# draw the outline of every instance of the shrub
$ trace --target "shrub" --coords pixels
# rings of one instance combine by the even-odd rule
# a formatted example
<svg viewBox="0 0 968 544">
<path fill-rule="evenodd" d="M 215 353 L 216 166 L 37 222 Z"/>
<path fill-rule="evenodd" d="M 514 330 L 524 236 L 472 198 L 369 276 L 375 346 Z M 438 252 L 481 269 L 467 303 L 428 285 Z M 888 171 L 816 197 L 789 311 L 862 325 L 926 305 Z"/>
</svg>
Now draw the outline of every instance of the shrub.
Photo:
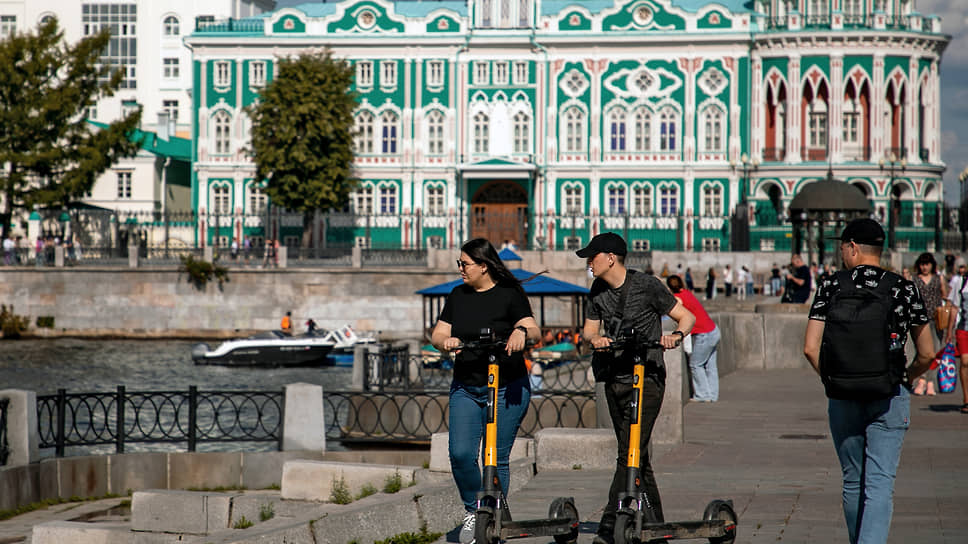
<svg viewBox="0 0 968 544">
<path fill-rule="evenodd" d="M 23 332 L 27 330 L 29 323 L 28 317 L 23 316 L 18 316 L 14 314 L 14 309 L 12 305 L 9 308 L 5 305 L 0 305 L 0 329 L 4 338 L 19 338 Z"/>
<path fill-rule="evenodd" d="M 392 494 L 400 491 L 402 487 L 402 478 L 398 470 L 393 475 L 387 476 L 385 480 L 385 484 L 383 490 L 384 493 Z"/>
<path fill-rule="evenodd" d="M 271 503 L 266 503 L 260 506 L 260 521 L 264 522 L 274 517 L 274 505 Z"/>
<path fill-rule="evenodd" d="M 233 526 L 234 529 L 246 529 L 253 526 L 255 524 L 250 520 L 249 520 L 243 515 Z"/>
<path fill-rule="evenodd" d="M 189 282 L 197 289 L 204 290 L 208 282 L 212 280 L 216 280 L 220 289 L 222 288 L 223 284 L 230 281 L 228 277 L 228 269 L 213 263 L 200 259 L 196 260 L 192 255 L 183 255 L 181 258 L 182 264 L 179 271 L 187 274 Z"/>
<path fill-rule="evenodd" d="M 356 500 L 358 500 L 377 493 L 377 489 L 373 485 L 369 484 L 365 484 L 361 489 L 360 493 L 357 495 Z"/>
<path fill-rule="evenodd" d="M 352 502 L 353 498 L 346 483 L 345 478 L 341 477 L 338 480 L 334 478 L 330 496 L 330 502 L 337 504 L 348 504 Z"/>
</svg>

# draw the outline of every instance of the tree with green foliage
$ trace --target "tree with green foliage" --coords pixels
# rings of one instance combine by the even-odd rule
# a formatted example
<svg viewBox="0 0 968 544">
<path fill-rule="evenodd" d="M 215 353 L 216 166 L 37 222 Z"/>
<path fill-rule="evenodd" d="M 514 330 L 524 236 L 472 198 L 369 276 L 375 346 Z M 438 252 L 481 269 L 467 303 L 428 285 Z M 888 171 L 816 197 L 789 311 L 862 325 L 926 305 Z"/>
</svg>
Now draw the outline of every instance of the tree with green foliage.
<svg viewBox="0 0 968 544">
<path fill-rule="evenodd" d="M 113 95 L 122 83 L 123 72 L 98 62 L 109 44 L 110 34 L 107 29 L 72 44 L 67 44 L 55 18 L 49 18 L 32 32 L 16 33 L 0 40 L 0 183 L 3 205 L 0 215 L 3 236 L 7 235 L 13 211 L 63 207 L 91 190 L 98 176 L 122 158 L 135 155 L 140 145 L 130 138 L 140 122 L 140 109 L 99 129 L 87 123 L 84 112 L 100 98 Z"/>
<path fill-rule="evenodd" d="M 304 218 L 303 247 L 308 247 L 311 234 L 310 222 L 315 211 L 342 207 L 357 184 L 352 171 L 354 156 L 354 110 L 357 105 L 356 94 L 351 89 L 354 69 L 342 60 L 335 59 L 327 52 L 304 52 L 296 58 L 282 59 L 279 63 L 278 75 L 264 87 L 259 100 L 247 108 L 252 121 L 251 135 L 253 156 L 259 178 L 267 179 L 266 192 L 272 204 L 303 213 Z"/>
</svg>

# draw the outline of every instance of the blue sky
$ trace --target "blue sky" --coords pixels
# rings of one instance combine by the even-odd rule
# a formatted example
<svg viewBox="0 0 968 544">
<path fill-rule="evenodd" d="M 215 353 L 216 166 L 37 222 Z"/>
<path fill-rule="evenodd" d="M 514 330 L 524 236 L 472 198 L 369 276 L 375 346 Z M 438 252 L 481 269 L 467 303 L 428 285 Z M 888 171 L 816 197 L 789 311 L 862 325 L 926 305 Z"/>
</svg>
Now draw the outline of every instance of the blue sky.
<svg viewBox="0 0 968 544">
<path fill-rule="evenodd" d="M 957 203 L 960 197 L 958 182 L 958 174 L 968 167 L 968 0 L 915 0 L 915 10 L 926 15 L 933 14 L 942 17 L 942 31 L 953 38 L 943 55 L 941 67 L 941 108 L 942 160 L 947 164 L 947 170 L 944 175 L 945 200 L 950 203 Z M 306 0 L 277 0 L 277 8 L 307 3 Z"/>
</svg>

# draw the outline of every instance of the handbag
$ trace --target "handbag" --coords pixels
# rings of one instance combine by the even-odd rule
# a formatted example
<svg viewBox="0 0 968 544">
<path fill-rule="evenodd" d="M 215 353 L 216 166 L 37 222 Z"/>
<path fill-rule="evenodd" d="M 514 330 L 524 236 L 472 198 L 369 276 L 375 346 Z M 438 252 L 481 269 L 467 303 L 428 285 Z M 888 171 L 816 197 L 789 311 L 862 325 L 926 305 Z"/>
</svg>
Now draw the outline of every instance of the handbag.
<svg viewBox="0 0 968 544">
<path fill-rule="evenodd" d="M 940 393 L 950 393 L 954 391 L 957 377 L 957 366 L 956 361 L 955 348 L 953 344 L 949 343 L 936 355 L 936 362 L 938 363 L 937 378 Z"/>
<path fill-rule="evenodd" d="M 940 331 L 944 331 L 948 329 L 953 311 L 952 305 L 944 304 L 941 306 L 936 307 L 934 317 L 936 329 Z"/>
</svg>

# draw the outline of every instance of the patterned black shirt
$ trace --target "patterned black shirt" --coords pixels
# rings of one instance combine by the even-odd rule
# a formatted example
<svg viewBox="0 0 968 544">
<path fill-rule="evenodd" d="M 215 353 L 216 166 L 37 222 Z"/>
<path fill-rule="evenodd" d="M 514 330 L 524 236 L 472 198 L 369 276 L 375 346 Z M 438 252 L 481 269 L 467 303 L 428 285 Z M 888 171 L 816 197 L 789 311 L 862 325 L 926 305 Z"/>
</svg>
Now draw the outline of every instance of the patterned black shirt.
<svg viewBox="0 0 968 544">
<path fill-rule="evenodd" d="M 929 317 L 920 294 L 912 281 L 902 279 L 892 291 L 893 304 L 892 309 L 896 316 L 892 323 L 898 327 L 892 331 L 906 341 L 908 332 L 915 327 L 930 322 Z M 838 274 L 830 274 L 824 278 L 819 286 L 808 318 L 822 321 L 826 319 L 827 312 L 832 295 L 841 289 Z M 874 289 L 878 286 L 885 275 L 886 271 L 878 267 L 867 265 L 860 265 L 850 270 L 855 287 L 860 288 Z"/>
</svg>

